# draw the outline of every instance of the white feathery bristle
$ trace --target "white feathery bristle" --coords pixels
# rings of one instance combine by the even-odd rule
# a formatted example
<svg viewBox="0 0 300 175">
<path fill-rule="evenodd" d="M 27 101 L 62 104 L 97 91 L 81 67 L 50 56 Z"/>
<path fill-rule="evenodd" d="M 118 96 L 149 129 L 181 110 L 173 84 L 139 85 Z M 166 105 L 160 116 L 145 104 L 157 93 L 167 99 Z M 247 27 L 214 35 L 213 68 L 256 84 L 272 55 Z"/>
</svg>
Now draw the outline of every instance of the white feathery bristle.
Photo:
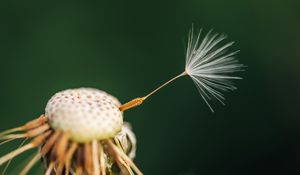
<svg viewBox="0 0 300 175">
<path fill-rule="evenodd" d="M 225 99 L 222 93 L 229 90 L 235 90 L 236 88 L 230 80 L 235 79 L 242 79 L 239 77 L 228 75 L 228 74 L 236 72 L 241 71 L 244 66 L 237 61 L 234 57 L 238 51 L 232 52 L 228 52 L 228 48 L 233 45 L 234 42 L 224 43 L 226 44 L 221 45 L 221 43 L 226 37 L 225 35 L 211 32 L 212 30 L 208 32 L 201 42 L 200 40 L 201 36 L 201 29 L 198 35 L 195 35 L 192 28 L 189 34 L 187 50 L 186 55 L 186 59 L 185 72 L 191 77 L 198 89 L 203 99 L 212 111 L 213 110 L 208 101 L 213 99 L 217 99 L 219 101 L 223 104 Z"/>
</svg>

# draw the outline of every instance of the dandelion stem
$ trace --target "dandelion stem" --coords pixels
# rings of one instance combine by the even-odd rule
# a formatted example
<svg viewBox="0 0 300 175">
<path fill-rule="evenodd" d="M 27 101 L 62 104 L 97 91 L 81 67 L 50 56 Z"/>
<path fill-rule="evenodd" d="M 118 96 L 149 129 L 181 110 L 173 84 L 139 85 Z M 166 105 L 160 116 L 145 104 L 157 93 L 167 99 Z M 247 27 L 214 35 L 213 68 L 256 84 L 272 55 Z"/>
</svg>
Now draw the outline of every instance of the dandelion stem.
<svg viewBox="0 0 300 175">
<path fill-rule="evenodd" d="M 157 88 L 142 98 L 145 100 L 146 99 L 158 91 L 165 86 L 172 82 L 180 77 L 185 76 L 183 75 L 187 75 L 186 71 L 185 71 L 180 74 L 174 77 L 163 84 L 161 85 Z"/>
<path fill-rule="evenodd" d="M 187 75 L 187 72 L 185 71 L 180 74 L 174 77 L 158 87 L 158 88 L 155 89 L 145 96 L 143 97 L 139 97 L 132 100 L 120 106 L 119 109 L 120 111 L 124 111 L 137 106 L 141 105 L 143 102 L 145 100 L 152 95 L 158 91 L 165 86 L 172 82 L 180 77 Z"/>
</svg>

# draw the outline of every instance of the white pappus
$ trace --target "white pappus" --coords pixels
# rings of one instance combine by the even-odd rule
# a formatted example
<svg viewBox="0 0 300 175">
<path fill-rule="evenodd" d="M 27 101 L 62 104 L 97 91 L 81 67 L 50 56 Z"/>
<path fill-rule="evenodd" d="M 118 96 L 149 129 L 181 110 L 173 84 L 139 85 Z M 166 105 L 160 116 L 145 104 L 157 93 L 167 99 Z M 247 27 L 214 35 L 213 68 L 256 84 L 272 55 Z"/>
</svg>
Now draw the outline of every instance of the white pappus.
<svg viewBox="0 0 300 175">
<path fill-rule="evenodd" d="M 238 51 L 228 52 L 228 48 L 234 44 L 234 42 L 229 42 L 222 45 L 222 41 L 226 40 L 226 36 L 223 34 L 213 33 L 211 29 L 201 41 L 200 41 L 202 30 L 196 36 L 192 28 L 189 34 L 187 49 L 186 53 L 185 74 L 189 75 L 192 79 L 197 87 L 203 99 L 212 111 L 213 110 L 208 101 L 215 98 L 223 104 L 225 99 L 222 93 L 229 90 L 235 90 L 236 88 L 230 80 L 237 79 L 241 79 L 241 77 L 233 76 L 228 74 L 243 70 L 243 64 L 239 64 L 237 59 L 234 57 Z"/>
</svg>

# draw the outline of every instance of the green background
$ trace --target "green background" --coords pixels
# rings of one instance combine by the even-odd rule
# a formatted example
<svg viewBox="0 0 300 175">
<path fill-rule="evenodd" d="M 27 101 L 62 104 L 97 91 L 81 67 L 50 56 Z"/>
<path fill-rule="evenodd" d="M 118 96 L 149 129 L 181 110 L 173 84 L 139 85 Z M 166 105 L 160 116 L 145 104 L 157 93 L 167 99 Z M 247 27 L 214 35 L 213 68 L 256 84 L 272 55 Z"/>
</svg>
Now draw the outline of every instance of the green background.
<svg viewBox="0 0 300 175">
<path fill-rule="evenodd" d="M 57 91 L 78 87 L 95 87 L 109 92 L 124 102 L 138 96 L 142 96 L 173 76 L 184 70 L 185 49 L 188 32 L 192 25 L 197 29 L 203 28 L 205 32 L 212 28 L 216 31 L 226 33 L 236 43 L 231 50 L 242 50 L 237 56 L 241 63 L 247 65 L 246 71 L 237 74 L 245 79 L 236 83 L 238 90 L 225 95 L 227 99 L 225 107 L 216 102 L 213 105 L 216 112 L 212 113 L 201 98 L 195 86 L 189 78 L 182 78 L 162 90 L 147 101 L 140 107 L 125 112 L 125 120 L 131 122 L 138 140 L 137 156 L 135 162 L 146 175 L 160 174 L 181 175 L 216 174 L 240 175 L 249 174 L 300 174 L 300 108 L 299 104 L 300 90 L 300 56 L 299 52 L 300 34 L 300 10 L 298 1 L 286 0 L 248 1 L 236 0 L 175 0 L 163 1 L 159 0 L 145 1 L 66 1 L 62 2 L 22 1 L 14 0 L 0 3 L 0 114 L 0 130 L 18 126 L 42 114 L 48 99 Z M 7 174 L 17 174 L 17 170 L 30 153 L 21 156 L 13 161 Z M 19 142 L 0 147 L 1 155 L 17 147 Z M 41 167 L 35 173 L 41 172 Z"/>
</svg>

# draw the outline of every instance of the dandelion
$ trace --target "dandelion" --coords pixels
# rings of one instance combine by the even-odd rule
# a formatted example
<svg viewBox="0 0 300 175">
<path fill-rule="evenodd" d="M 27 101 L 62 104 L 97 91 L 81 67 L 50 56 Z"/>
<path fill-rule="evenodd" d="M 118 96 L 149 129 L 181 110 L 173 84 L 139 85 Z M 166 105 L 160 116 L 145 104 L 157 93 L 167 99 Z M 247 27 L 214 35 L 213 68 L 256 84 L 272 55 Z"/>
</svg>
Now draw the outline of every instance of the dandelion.
<svg viewBox="0 0 300 175">
<path fill-rule="evenodd" d="M 112 173 L 112 166 L 116 164 L 122 172 L 128 173 L 132 175 L 134 170 L 139 175 L 143 174 L 131 160 L 135 157 L 136 143 L 135 136 L 128 124 L 123 122 L 123 112 L 119 110 L 120 102 L 114 97 L 103 91 L 91 88 L 78 88 L 65 90 L 57 93 L 49 100 L 46 106 L 45 113 L 38 118 L 20 127 L 8 130 L 0 133 L 0 140 L 5 140 L 1 143 L 5 143 L 17 139 L 28 138 L 33 140 L 28 143 L 5 155 L 0 158 L 0 166 L 22 153 L 28 150 L 39 147 L 40 151 L 28 163 L 20 173 L 20 175 L 26 175 L 37 161 L 43 158 L 46 165 L 46 170 L 45 175 L 50 175 L 54 173 L 59 175 L 63 174 L 67 175 L 72 174 L 106 175 L 107 173 Z"/>
<path fill-rule="evenodd" d="M 115 174 L 112 167 L 116 165 L 119 169 L 121 174 L 138 175 L 142 175 L 142 173 L 134 163 L 133 158 L 135 157 L 136 143 L 135 136 L 130 127 L 127 123 L 123 121 L 123 112 L 141 104 L 152 95 L 168 84 L 181 77 L 186 76 L 190 76 L 196 85 L 203 99 L 212 111 L 214 111 L 208 101 L 214 99 L 216 99 L 224 104 L 224 99 L 223 92 L 236 89 L 230 80 L 241 78 L 229 75 L 242 69 L 243 65 L 238 63 L 234 56 L 238 52 L 227 52 L 228 48 L 234 43 L 232 42 L 222 45 L 221 42 L 226 38 L 224 35 L 214 34 L 210 31 L 200 42 L 201 32 L 195 36 L 192 29 L 189 35 L 186 56 L 185 70 L 181 73 L 157 88 L 145 96 L 136 98 L 124 104 L 120 103 L 117 98 L 103 91 L 92 88 L 88 88 L 68 89 L 57 93 L 51 97 L 46 106 L 45 113 L 38 118 L 31 121 L 22 126 L 4 131 L 0 133 L 0 146 L 6 143 L 19 139 L 24 139 L 25 144 L 5 155 L 0 158 L 0 165 L 3 165 L 24 152 L 35 148 L 39 148 L 39 152 L 30 160 L 20 173 L 20 175 L 26 175 L 38 160 L 42 159 L 46 166 L 45 171 L 45 175 L 49 175 L 53 174 L 60 175 L 79 175 L 83 174 L 92 175 L 98 175 Z"/>
</svg>

